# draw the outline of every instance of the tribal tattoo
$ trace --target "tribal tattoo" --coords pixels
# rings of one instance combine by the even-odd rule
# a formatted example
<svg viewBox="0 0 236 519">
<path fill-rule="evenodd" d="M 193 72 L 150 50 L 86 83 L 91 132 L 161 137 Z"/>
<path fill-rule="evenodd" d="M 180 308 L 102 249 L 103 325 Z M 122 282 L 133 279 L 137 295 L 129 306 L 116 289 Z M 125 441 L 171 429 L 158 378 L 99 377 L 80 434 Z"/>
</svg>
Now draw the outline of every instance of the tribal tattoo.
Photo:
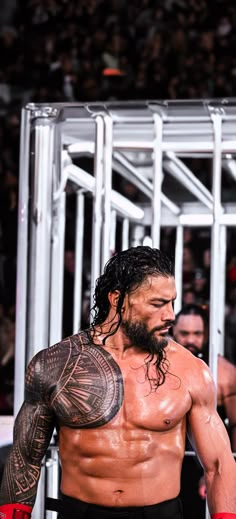
<svg viewBox="0 0 236 519">
<path fill-rule="evenodd" d="M 25 401 L 17 417 L 14 428 L 14 444 L 10 455 L 5 467 L 0 499 L 0 503 L 21 502 L 33 507 L 35 499 L 42 461 L 50 442 L 54 428 L 63 425 L 74 428 L 92 428 L 101 426 L 110 421 L 117 413 L 122 405 L 124 393 L 122 374 L 119 367 L 111 355 L 100 346 L 93 344 L 87 332 L 82 332 L 66 339 L 55 345 L 36 354 L 29 365 L 26 374 L 26 392 Z"/>
<path fill-rule="evenodd" d="M 45 404 L 40 403 L 36 404 L 25 402 L 22 407 L 15 422 L 14 431 L 14 444 L 5 467 L 3 481 L 1 491 L 1 503 L 21 502 L 30 506 L 34 504 L 41 467 L 41 463 L 50 441 L 54 427 L 54 422 L 52 414 Z"/>
<path fill-rule="evenodd" d="M 51 392 L 51 405 L 60 423 L 69 427 L 84 428 L 89 428 L 98 427 L 110 421 L 115 415 L 121 407 L 123 399 L 123 384 L 122 375 L 119 367 L 110 354 L 105 351 L 101 346 L 80 342 L 78 336 L 74 336 L 69 339 L 70 343 L 70 353 L 65 364 L 64 369 Z"/>
</svg>

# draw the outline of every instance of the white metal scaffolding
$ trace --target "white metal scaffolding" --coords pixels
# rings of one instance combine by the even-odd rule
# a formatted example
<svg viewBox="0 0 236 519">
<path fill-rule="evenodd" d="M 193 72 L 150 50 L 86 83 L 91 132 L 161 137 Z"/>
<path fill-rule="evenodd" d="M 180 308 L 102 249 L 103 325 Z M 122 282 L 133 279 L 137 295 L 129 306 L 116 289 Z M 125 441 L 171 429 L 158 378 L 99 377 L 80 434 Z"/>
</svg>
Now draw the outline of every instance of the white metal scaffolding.
<svg viewBox="0 0 236 519">
<path fill-rule="evenodd" d="M 78 104 L 27 105 L 22 111 L 20 169 L 17 287 L 16 330 L 16 360 L 14 413 L 17 413 L 24 397 L 24 376 L 26 365 L 36 352 L 62 339 L 63 284 L 66 214 L 66 193 L 69 182 L 76 192 L 75 253 L 76 258 L 74 292 L 73 331 L 80 329 L 82 309 L 82 275 L 85 261 L 91 265 L 91 294 L 105 263 L 117 246 L 124 250 L 131 245 L 143 243 L 148 238 L 154 247 L 159 247 L 161 229 L 166 226 L 176 228 L 175 261 L 177 292 L 176 311 L 180 310 L 182 293 L 183 231 L 185 227 L 207 227 L 211 234 L 210 324 L 210 366 L 217 383 L 217 355 L 223 351 L 226 253 L 227 246 L 226 235 L 227 228 L 236 226 L 236 199 L 223 201 L 222 194 L 223 175 L 230 175 L 235 182 L 236 128 L 236 99 L 222 100 L 120 102 Z M 34 512 L 35 519 L 44 517 L 45 487 L 45 472 L 47 469 L 47 488 L 53 498 L 57 496 L 58 473 L 55 467 L 56 460 L 54 454 L 43 471 Z M 212 166 L 212 186 L 211 190 L 185 165 L 185 157 L 210 159 Z M 140 196 L 140 201 L 134 201 L 122 192 L 121 186 L 124 181 L 134 184 Z M 85 203 L 88 197 L 92 200 L 92 223 L 89 229 L 86 222 Z M 84 234 L 91 236 L 91 257 L 87 259 L 84 244 Z M 92 166 L 87 171 L 81 164 L 81 158 L 88 158 Z M 56 518 L 55 512 L 47 512 L 45 517 Z M 164 191 L 164 183 L 167 176 L 169 188 Z M 184 191 L 188 197 L 181 196 Z"/>
</svg>

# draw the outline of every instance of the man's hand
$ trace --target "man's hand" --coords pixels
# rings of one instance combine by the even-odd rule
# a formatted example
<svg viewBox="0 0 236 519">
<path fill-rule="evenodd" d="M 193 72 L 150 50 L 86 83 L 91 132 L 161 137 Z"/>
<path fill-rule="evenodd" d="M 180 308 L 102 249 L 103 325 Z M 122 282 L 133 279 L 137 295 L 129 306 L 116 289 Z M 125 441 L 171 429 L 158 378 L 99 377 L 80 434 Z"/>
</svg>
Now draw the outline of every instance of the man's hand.
<svg viewBox="0 0 236 519">
<path fill-rule="evenodd" d="M 202 500 L 205 500 L 206 498 L 206 487 L 204 475 L 200 478 L 198 485 L 198 493 Z"/>
</svg>

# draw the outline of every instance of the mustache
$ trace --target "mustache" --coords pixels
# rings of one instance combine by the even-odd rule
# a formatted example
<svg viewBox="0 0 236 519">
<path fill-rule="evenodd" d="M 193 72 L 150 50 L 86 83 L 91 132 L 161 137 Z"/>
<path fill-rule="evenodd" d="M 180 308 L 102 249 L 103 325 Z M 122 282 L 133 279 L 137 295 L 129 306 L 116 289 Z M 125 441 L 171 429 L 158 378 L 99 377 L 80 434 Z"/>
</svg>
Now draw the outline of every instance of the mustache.
<svg viewBox="0 0 236 519">
<path fill-rule="evenodd" d="M 173 326 L 175 322 L 174 320 L 169 320 L 171 321 L 166 321 L 164 325 L 160 326 L 157 326 L 151 329 L 150 334 L 152 334 L 156 332 L 156 331 L 160 331 L 167 328 L 167 327 L 171 327 Z"/>
</svg>

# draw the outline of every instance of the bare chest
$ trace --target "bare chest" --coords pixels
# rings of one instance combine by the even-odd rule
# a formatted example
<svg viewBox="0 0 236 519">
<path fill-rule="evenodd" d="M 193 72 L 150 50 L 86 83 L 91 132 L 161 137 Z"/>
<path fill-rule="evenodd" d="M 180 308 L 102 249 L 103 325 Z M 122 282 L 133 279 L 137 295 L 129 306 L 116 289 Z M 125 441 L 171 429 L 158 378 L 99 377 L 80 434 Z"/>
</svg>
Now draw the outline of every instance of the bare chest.
<svg viewBox="0 0 236 519">
<path fill-rule="evenodd" d="M 128 427 L 146 430 L 155 432 L 168 430 L 173 428 L 184 419 L 191 406 L 191 400 L 183 380 L 178 376 L 171 373 L 166 373 L 165 382 L 158 387 L 155 387 L 155 382 L 157 375 L 155 367 L 152 367 L 148 374 L 146 366 L 142 366 L 138 369 L 134 369 L 122 370 L 124 383 L 124 401 L 117 417 L 120 421 L 124 421 Z"/>
<path fill-rule="evenodd" d="M 153 382 L 156 376 L 155 367 L 151 368 L 148 374 L 143 363 L 137 365 L 127 362 L 118 364 L 113 357 L 101 348 L 93 347 L 84 351 L 79 355 L 70 359 L 58 380 L 54 383 L 50 396 L 50 403 L 60 425 L 78 429 L 89 428 L 96 428 L 107 424 L 109 428 L 121 427 L 128 430 L 134 428 L 153 431 L 160 431 L 172 428 L 182 420 L 190 406 L 189 396 L 180 377 L 167 374 L 165 383 L 154 391 Z"/>
</svg>

